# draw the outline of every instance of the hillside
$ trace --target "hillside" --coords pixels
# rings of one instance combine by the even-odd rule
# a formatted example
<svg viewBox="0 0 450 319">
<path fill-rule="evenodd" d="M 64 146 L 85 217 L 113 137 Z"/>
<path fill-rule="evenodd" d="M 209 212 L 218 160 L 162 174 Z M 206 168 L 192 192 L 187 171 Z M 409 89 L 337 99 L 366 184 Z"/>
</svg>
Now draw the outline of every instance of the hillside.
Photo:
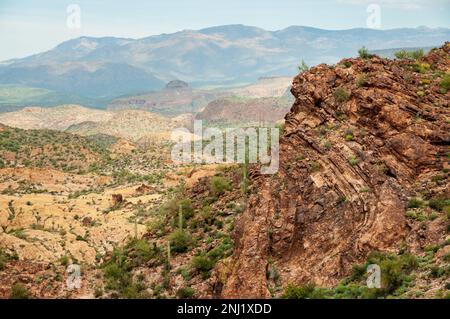
<svg viewBox="0 0 450 319">
<path fill-rule="evenodd" d="M 113 117 L 113 113 L 83 107 L 78 105 L 63 105 L 51 108 L 33 107 L 27 107 L 19 111 L 0 114 L 0 123 L 8 126 L 26 129 L 50 129 L 62 131 L 73 125 L 88 121 L 93 122 L 100 122 L 105 121 Z"/>
<path fill-rule="evenodd" d="M 145 136 L 151 136 L 156 141 L 160 141 L 170 139 L 171 129 L 178 127 L 177 122 L 165 117 L 145 111 L 137 110 L 125 110 L 112 113 L 111 117 L 104 121 L 99 122 L 89 121 L 74 124 L 67 128 L 67 132 L 83 135 L 89 135 L 104 134 L 118 137 L 134 141 L 136 141 Z"/>
<path fill-rule="evenodd" d="M 51 168 L 59 169 L 65 171 L 76 172 L 88 170 L 89 166 L 106 160 L 109 156 L 109 151 L 101 142 L 101 138 L 90 139 L 75 135 L 51 130 L 24 130 L 16 128 L 11 128 L 0 124 L 0 167 L 28 167 Z"/>
<path fill-rule="evenodd" d="M 67 41 L 48 51 L 24 58 L 7 61 L 0 64 L 0 84 L 41 88 L 57 92 L 98 99 L 109 99 L 163 88 L 165 83 L 177 79 L 190 83 L 195 87 L 207 85 L 233 85 L 252 82 L 261 77 L 278 75 L 287 76 L 293 75 L 301 59 L 311 66 L 322 62 L 335 63 L 341 58 L 354 55 L 360 47 L 365 46 L 371 49 L 385 49 L 402 47 L 435 46 L 449 40 L 450 30 L 425 28 L 382 30 L 364 29 L 328 30 L 299 26 L 292 26 L 282 30 L 270 31 L 254 27 L 241 25 L 226 25 L 198 30 L 186 30 L 174 33 L 151 36 L 139 39 L 128 39 L 108 37 L 101 38 L 83 37 Z M 76 103 L 76 101 L 66 101 L 63 103 Z"/>
<path fill-rule="evenodd" d="M 233 256 L 217 268 L 215 287 L 222 297 L 253 298 L 257 297 L 284 296 L 291 298 L 314 298 L 437 297 L 449 294 L 449 241 L 450 197 L 449 188 L 450 122 L 449 100 L 450 42 L 419 60 L 391 60 L 367 56 L 363 58 L 342 60 L 336 66 L 320 65 L 294 78 L 292 92 L 297 100 L 285 118 L 285 130 L 280 142 L 280 170 L 275 176 L 260 176 L 254 169 L 248 208 L 239 218 L 235 226 L 234 239 L 236 244 Z M 381 268 L 382 288 L 370 290 L 365 285 L 365 266 L 370 263 L 379 264 Z"/>
</svg>

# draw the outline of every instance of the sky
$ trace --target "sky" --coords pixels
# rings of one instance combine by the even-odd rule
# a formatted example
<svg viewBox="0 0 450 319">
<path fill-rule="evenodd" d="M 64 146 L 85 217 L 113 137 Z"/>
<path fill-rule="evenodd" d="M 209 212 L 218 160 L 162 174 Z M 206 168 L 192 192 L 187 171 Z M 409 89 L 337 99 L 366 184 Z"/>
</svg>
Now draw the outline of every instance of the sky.
<svg viewBox="0 0 450 319">
<path fill-rule="evenodd" d="M 242 24 L 260 27 L 269 30 L 278 30 L 293 25 L 309 26 L 327 29 L 344 29 L 364 27 L 372 27 L 384 29 L 425 26 L 430 27 L 450 27 L 450 0 L 290 0 L 131 0 L 121 1 L 101 0 L 0 0 L 0 61 L 23 57 L 48 50 L 66 40 L 82 36 L 109 36 L 139 38 L 162 33 L 170 33 L 187 29 L 199 29 L 212 26 L 231 24 Z M 379 5 L 374 10 L 373 4 Z"/>
</svg>

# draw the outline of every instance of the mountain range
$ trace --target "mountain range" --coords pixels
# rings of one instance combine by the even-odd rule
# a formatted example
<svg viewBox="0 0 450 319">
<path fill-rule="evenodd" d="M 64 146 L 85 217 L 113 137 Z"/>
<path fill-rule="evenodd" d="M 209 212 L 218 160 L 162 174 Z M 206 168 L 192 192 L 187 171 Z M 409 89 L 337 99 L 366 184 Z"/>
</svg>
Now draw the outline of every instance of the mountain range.
<svg viewBox="0 0 450 319">
<path fill-rule="evenodd" d="M 373 51 L 401 47 L 427 47 L 438 46 L 450 39 L 450 29 L 444 28 L 431 29 L 426 27 L 385 30 L 362 29 L 336 30 L 324 30 L 310 27 L 292 26 L 282 30 L 270 31 L 255 27 L 240 25 L 227 25 L 197 30 L 186 30 L 170 34 L 164 34 L 135 39 L 108 37 L 99 38 L 89 37 L 82 37 L 64 42 L 51 50 L 24 58 L 5 61 L 0 63 L 0 85 L 12 87 L 25 87 L 45 89 L 55 93 L 67 95 L 68 101 L 59 102 L 71 103 L 75 99 L 83 98 L 103 100 L 162 89 L 167 82 L 177 79 L 187 82 L 194 87 L 233 85 L 252 82 L 261 77 L 270 76 L 294 76 L 298 64 L 303 58 L 309 66 L 321 63 L 335 63 L 345 56 L 354 56 L 360 47 L 365 46 Z"/>
</svg>

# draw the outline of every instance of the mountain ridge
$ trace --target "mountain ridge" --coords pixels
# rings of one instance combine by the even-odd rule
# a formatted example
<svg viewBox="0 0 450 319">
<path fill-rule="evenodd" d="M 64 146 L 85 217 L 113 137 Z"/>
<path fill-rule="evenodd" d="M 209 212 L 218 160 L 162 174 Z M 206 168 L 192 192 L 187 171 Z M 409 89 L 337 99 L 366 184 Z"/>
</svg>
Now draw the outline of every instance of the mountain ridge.
<svg viewBox="0 0 450 319">
<path fill-rule="evenodd" d="M 51 50 L 20 59 L 4 61 L 0 64 L 0 84 L 32 86 L 68 93 L 77 93 L 84 97 L 114 97 L 162 88 L 164 84 L 172 80 L 182 80 L 196 87 L 204 85 L 229 85 L 241 81 L 251 82 L 262 76 L 294 76 L 299 61 L 303 59 L 310 65 L 322 63 L 335 63 L 345 56 L 355 55 L 357 50 L 363 46 L 373 49 L 388 49 L 394 47 L 437 46 L 450 39 L 450 29 L 440 28 L 406 28 L 386 30 L 359 29 L 337 30 L 329 30 L 300 26 L 292 26 L 276 31 L 270 31 L 255 27 L 240 25 L 227 25 L 194 30 L 185 30 L 174 33 L 155 35 L 137 39 L 106 37 L 80 37 L 63 42 Z"/>
</svg>

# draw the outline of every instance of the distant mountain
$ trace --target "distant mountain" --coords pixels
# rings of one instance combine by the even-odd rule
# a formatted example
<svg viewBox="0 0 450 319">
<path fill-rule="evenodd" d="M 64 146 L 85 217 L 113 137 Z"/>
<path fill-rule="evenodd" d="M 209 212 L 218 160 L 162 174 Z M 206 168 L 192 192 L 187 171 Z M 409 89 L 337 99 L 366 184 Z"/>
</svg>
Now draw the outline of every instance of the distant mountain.
<svg viewBox="0 0 450 319">
<path fill-rule="evenodd" d="M 400 47 L 437 46 L 450 39 L 450 29 L 433 29 L 425 28 L 384 30 L 356 29 L 332 31 L 300 26 L 293 26 L 277 31 L 268 31 L 263 29 L 241 25 L 227 25 L 198 30 L 189 30 L 137 39 L 83 37 L 64 42 L 52 50 L 25 58 L 12 60 L 0 63 L 0 84 L 34 87 L 91 98 L 110 98 L 164 88 L 165 83 L 175 79 L 187 82 L 194 86 L 215 85 L 227 85 L 253 81 L 260 77 L 276 75 L 294 75 L 299 61 L 303 58 L 309 66 L 321 63 L 334 63 L 345 56 L 355 55 L 357 49 L 364 45 L 370 49 L 386 49 Z"/>
</svg>

